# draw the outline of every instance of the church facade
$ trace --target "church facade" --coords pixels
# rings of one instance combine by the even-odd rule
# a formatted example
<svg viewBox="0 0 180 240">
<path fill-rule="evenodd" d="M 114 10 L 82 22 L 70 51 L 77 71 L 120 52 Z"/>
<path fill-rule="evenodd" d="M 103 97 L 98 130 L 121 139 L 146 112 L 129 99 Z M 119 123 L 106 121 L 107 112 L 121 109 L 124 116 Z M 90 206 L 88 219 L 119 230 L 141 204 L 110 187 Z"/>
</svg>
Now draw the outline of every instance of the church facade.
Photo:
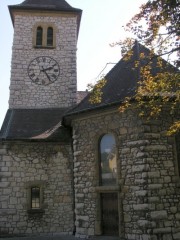
<svg viewBox="0 0 180 240">
<path fill-rule="evenodd" d="M 137 110 L 130 109 L 120 115 L 118 108 L 125 97 L 134 95 L 137 86 L 138 72 L 133 66 L 141 53 L 148 55 L 150 51 L 136 42 L 132 50 L 133 54 L 128 62 L 122 58 L 106 76 L 107 82 L 102 91 L 102 101 L 98 104 L 90 104 L 89 95 L 77 103 L 80 95 L 77 90 L 76 59 L 77 42 L 82 10 L 71 7 L 65 0 L 27 0 L 18 5 L 8 6 L 14 28 L 14 36 L 12 54 L 9 108 L 5 117 L 0 134 L 0 236 L 29 235 L 56 235 L 61 234 L 74 235 L 78 237 L 86 237 L 98 235 L 114 236 L 120 239 L 135 240 L 173 240 L 180 239 L 180 136 L 166 136 L 166 131 L 175 118 L 179 118 L 179 109 L 173 118 L 169 113 L 168 105 L 158 119 L 149 121 L 139 118 Z"/>
</svg>

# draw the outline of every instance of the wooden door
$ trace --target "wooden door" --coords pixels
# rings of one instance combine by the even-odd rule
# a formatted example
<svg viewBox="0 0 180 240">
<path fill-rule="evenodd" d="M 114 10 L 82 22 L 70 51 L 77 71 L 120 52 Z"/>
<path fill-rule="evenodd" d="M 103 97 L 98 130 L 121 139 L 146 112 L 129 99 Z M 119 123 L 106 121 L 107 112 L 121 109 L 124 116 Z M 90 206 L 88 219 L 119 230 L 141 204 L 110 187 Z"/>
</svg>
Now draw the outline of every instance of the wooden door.
<svg viewBox="0 0 180 240">
<path fill-rule="evenodd" d="M 102 217 L 101 221 L 102 227 L 102 231 L 103 235 L 112 236 L 118 236 L 119 234 L 119 223 L 118 204 L 118 194 L 116 193 L 102 193 L 101 196 L 101 205 Z"/>
</svg>

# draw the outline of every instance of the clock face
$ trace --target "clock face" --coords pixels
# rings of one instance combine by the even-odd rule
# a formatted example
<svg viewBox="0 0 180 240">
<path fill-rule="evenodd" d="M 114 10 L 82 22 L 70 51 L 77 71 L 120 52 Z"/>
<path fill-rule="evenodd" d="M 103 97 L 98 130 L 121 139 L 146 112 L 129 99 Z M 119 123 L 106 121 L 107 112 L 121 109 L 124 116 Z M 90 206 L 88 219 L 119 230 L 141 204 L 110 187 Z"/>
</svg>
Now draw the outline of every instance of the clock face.
<svg viewBox="0 0 180 240">
<path fill-rule="evenodd" d="M 28 74 L 30 78 L 32 81 L 33 82 L 39 85 L 48 85 L 56 81 L 57 80 L 60 73 L 59 67 L 58 64 L 53 58 L 45 56 L 40 56 L 31 61 L 28 68 Z"/>
</svg>

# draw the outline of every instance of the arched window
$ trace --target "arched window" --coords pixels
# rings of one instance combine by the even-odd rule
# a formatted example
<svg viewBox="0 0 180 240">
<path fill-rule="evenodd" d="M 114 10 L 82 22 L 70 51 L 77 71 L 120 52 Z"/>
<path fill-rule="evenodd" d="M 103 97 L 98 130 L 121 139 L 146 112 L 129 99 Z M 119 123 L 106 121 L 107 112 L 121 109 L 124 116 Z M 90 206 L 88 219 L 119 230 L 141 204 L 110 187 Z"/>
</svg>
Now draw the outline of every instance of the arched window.
<svg viewBox="0 0 180 240">
<path fill-rule="evenodd" d="M 111 134 L 106 134 L 101 138 L 99 146 L 100 156 L 100 185 L 104 186 L 109 185 L 114 185 L 116 184 L 117 174 L 117 161 L 116 144 L 115 137 Z"/>
<path fill-rule="evenodd" d="M 42 46 L 43 42 L 43 28 L 39 26 L 37 27 L 36 38 L 36 46 Z"/>
<path fill-rule="evenodd" d="M 53 46 L 53 28 L 52 27 L 48 27 L 47 32 L 47 46 Z"/>
</svg>

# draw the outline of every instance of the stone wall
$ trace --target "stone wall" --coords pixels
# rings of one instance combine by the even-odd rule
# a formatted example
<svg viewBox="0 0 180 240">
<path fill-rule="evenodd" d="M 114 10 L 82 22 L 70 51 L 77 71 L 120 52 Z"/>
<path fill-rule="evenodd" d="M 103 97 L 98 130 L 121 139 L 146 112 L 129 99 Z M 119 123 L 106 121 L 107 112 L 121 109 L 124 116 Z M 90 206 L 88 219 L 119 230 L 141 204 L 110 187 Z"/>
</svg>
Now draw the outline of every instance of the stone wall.
<svg viewBox="0 0 180 240">
<path fill-rule="evenodd" d="M 9 104 L 9 108 L 54 108 L 69 107 L 76 103 L 76 93 L 77 89 L 76 76 L 76 55 L 77 33 L 77 16 L 61 14 L 45 14 L 41 13 L 37 14 L 20 14 L 15 16 L 14 32 L 14 36 L 12 52 L 11 75 L 10 95 Z M 60 75 L 56 81 L 46 86 L 33 83 L 28 75 L 28 66 L 32 60 L 40 56 L 48 56 L 54 58 L 59 65 L 60 71 Z M 37 48 L 33 47 L 33 40 L 35 32 L 33 32 L 33 27 L 39 23 L 42 24 L 52 24 L 55 26 L 56 48 Z"/>
<path fill-rule="evenodd" d="M 74 230 L 73 192 L 72 177 L 72 155 L 71 146 L 67 145 L 61 145 L 57 143 L 12 143 L 6 144 L 1 143 L 0 148 L 0 236 L 5 235 L 13 235 L 20 234 L 24 235 L 33 234 L 72 234 Z M 41 210 L 30 211 L 30 186 L 36 185 L 38 184 L 41 188 Z"/>
<path fill-rule="evenodd" d="M 75 200 L 76 224 L 76 236 L 83 236 L 99 234 L 102 232 L 98 230 L 97 221 L 99 217 L 98 215 L 100 207 L 98 201 L 101 190 L 98 186 L 98 141 L 104 133 L 113 133 L 117 141 L 118 161 L 118 184 L 117 189 L 113 189 L 118 193 L 119 199 L 119 235 L 129 240 L 171 240 L 180 239 L 180 207 L 179 200 L 180 196 L 179 179 L 177 168 L 177 163 L 174 139 L 174 136 L 169 137 L 164 133 L 172 120 L 169 115 L 169 111 L 165 111 L 161 119 L 147 122 L 139 118 L 135 112 L 129 110 L 126 114 L 121 114 L 115 111 L 82 116 L 73 121 L 74 156 Z"/>
</svg>

